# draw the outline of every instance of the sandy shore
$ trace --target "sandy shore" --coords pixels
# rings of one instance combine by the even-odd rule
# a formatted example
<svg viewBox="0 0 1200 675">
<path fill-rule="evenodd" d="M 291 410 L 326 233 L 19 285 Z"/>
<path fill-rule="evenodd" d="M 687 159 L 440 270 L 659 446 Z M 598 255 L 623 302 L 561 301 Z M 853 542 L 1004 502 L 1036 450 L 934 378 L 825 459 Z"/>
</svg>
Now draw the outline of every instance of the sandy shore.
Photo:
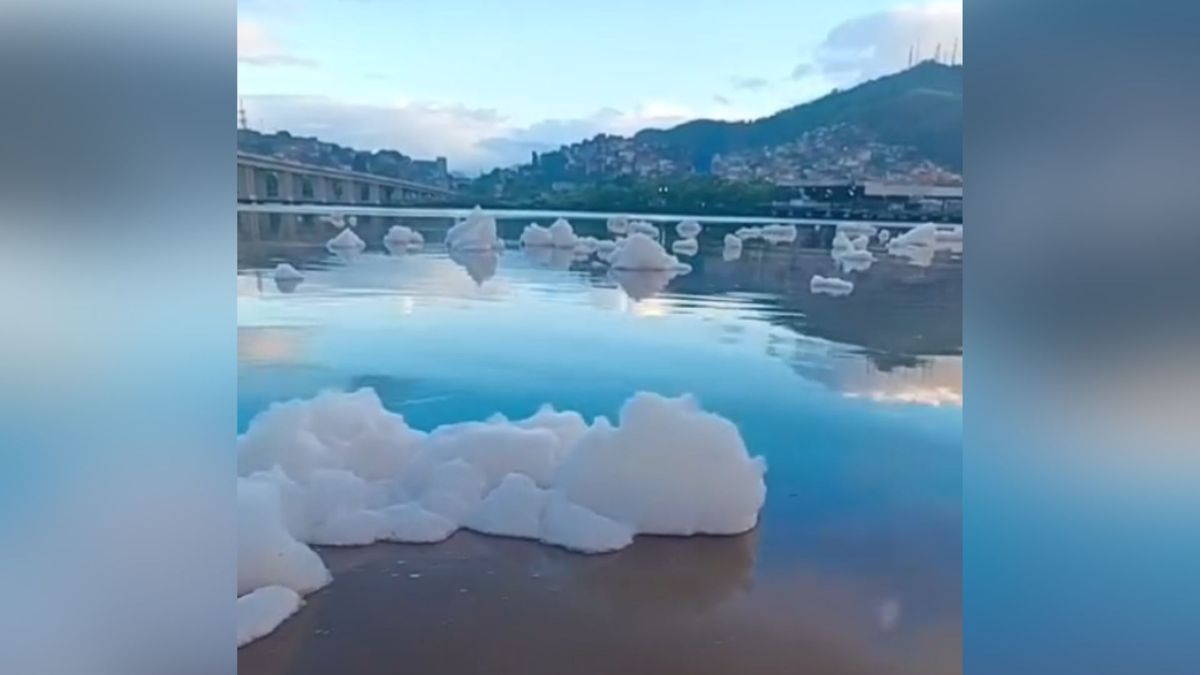
<svg viewBox="0 0 1200 675">
<path fill-rule="evenodd" d="M 462 533 L 434 546 L 380 544 L 364 548 L 320 550 L 335 576 L 334 584 L 310 596 L 306 606 L 275 633 L 239 651 L 238 672 L 246 674 L 510 673 L 515 675 L 589 673 L 706 675 L 795 673 L 936 675 L 960 672 L 961 640 L 957 580 L 914 579 L 913 587 L 938 597 L 910 621 L 903 603 L 857 580 L 818 572 L 799 564 L 757 565 L 758 531 L 737 537 L 641 538 L 629 549 L 612 555 L 582 556 L 534 543 Z"/>
</svg>

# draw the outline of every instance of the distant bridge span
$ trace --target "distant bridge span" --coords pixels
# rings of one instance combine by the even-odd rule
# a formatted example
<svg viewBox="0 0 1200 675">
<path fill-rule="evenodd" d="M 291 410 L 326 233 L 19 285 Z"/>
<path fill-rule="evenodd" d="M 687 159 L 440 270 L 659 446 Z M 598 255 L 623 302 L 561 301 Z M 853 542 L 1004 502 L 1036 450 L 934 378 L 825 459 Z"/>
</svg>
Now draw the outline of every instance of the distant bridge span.
<svg viewBox="0 0 1200 675">
<path fill-rule="evenodd" d="M 454 193 L 449 189 L 417 182 L 358 172 L 312 165 L 238 151 L 237 156 L 238 190 L 237 197 L 239 203 L 293 204 L 379 206 L 412 204 L 451 197 Z"/>
</svg>

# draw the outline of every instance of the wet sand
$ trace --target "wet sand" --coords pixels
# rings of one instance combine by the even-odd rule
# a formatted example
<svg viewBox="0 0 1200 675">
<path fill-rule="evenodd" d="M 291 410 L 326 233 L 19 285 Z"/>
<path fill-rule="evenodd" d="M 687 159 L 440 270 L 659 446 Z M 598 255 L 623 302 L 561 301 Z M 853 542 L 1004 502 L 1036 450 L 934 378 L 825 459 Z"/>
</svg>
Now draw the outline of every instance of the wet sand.
<svg viewBox="0 0 1200 675">
<path fill-rule="evenodd" d="M 632 547 L 612 555 L 582 556 L 540 544 L 460 532 L 444 543 L 429 546 L 382 544 L 356 549 L 321 549 L 336 579 L 330 586 L 308 597 L 306 606 L 271 635 L 238 651 L 238 672 L 244 674 L 415 673 L 608 674 L 883 674 L 939 675 L 961 672 L 960 592 L 957 574 L 927 573 L 899 552 L 890 567 L 904 570 L 907 602 L 872 580 L 874 561 L 862 561 L 857 574 L 832 573 L 802 558 L 758 561 L 760 531 L 736 537 L 639 537 Z"/>
</svg>

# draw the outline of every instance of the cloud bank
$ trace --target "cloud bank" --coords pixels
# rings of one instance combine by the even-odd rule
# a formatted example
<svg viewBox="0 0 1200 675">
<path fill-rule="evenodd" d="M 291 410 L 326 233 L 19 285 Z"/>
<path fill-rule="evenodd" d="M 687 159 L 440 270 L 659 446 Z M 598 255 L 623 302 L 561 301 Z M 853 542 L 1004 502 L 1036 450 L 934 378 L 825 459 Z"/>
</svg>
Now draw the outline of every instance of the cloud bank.
<svg viewBox="0 0 1200 675">
<path fill-rule="evenodd" d="M 937 45 L 941 45 L 941 61 L 948 63 L 956 38 L 958 42 L 958 62 L 962 63 L 962 2 L 936 2 L 919 5 L 914 5 L 868 14 L 844 22 L 832 29 L 816 50 L 812 64 L 799 64 L 792 73 L 795 79 L 817 73 L 839 86 L 846 86 L 901 70 L 907 65 L 911 47 L 917 60 L 933 58 Z"/>
<path fill-rule="evenodd" d="M 531 152 L 544 152 L 603 133 L 629 135 L 644 128 L 672 126 L 695 116 L 688 109 L 663 103 L 645 103 L 628 112 L 606 107 L 584 118 L 542 120 L 526 126 L 516 125 L 497 110 L 419 101 L 400 101 L 393 104 L 369 104 L 349 102 L 329 97 L 293 95 L 253 95 L 243 97 L 250 119 L 263 126 L 263 131 L 286 130 L 296 135 L 311 136 L 365 150 L 394 149 L 418 158 L 447 157 L 452 170 L 469 173 L 529 161 Z"/>
</svg>

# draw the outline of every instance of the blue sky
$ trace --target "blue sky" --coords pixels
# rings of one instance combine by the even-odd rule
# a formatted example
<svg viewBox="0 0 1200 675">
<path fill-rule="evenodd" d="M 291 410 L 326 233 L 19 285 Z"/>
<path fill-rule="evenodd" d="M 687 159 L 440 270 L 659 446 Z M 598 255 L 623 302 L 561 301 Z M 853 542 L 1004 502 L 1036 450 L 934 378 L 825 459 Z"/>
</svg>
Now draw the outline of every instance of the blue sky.
<svg viewBox="0 0 1200 675">
<path fill-rule="evenodd" d="M 912 4 L 871 0 L 816 2 L 800 0 L 618 0 L 562 3 L 545 0 L 461 0 L 446 2 L 391 0 L 239 0 L 238 79 L 252 128 L 284 129 L 366 149 L 393 148 L 418 157 L 448 156 L 452 168 L 470 173 L 527 159 L 530 151 L 551 148 L 603 132 L 628 134 L 647 126 L 668 126 L 697 117 L 736 119 L 758 117 L 906 65 L 908 47 L 919 42 L 926 57 L 943 41 L 944 58 L 961 32 L 961 2 Z"/>
</svg>

